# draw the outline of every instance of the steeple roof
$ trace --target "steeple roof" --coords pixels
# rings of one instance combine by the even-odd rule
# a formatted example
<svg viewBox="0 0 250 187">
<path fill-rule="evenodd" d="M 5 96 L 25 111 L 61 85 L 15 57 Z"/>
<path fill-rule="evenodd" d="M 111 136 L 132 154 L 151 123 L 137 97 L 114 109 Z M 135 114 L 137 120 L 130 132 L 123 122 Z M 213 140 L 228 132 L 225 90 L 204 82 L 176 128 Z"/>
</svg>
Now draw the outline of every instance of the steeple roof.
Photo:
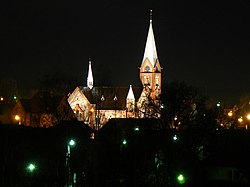
<svg viewBox="0 0 250 187">
<path fill-rule="evenodd" d="M 129 91 L 127 97 L 127 99 L 130 99 L 135 100 L 135 97 L 132 89 L 132 85 L 130 85 Z"/>
<path fill-rule="evenodd" d="M 152 23 L 152 12 L 151 10 L 150 18 L 150 22 L 147 38 L 144 54 L 143 60 L 142 63 L 144 62 L 147 57 L 148 59 L 154 68 L 154 66 L 156 61 L 158 57 L 157 54 L 155 42 L 153 30 Z"/>
<path fill-rule="evenodd" d="M 89 67 L 88 71 L 87 84 L 87 88 L 88 86 L 91 90 L 93 87 L 93 77 L 91 65 L 91 61 L 89 58 Z"/>
</svg>

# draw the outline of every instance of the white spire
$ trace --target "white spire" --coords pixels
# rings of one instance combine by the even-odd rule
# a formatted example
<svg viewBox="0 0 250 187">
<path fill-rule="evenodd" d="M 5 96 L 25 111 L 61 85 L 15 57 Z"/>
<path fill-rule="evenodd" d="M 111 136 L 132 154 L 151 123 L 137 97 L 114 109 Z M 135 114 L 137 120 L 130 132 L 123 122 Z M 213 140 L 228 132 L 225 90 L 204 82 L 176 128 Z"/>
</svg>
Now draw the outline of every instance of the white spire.
<svg viewBox="0 0 250 187">
<path fill-rule="evenodd" d="M 144 55 L 142 63 L 144 62 L 147 57 L 148 59 L 152 65 L 154 67 L 157 57 L 158 59 L 157 54 L 155 42 L 153 31 L 152 22 L 152 9 L 150 12 L 150 24 L 147 38 L 146 45 L 144 53 Z"/>
<path fill-rule="evenodd" d="M 87 84 L 87 88 L 88 86 L 91 90 L 93 87 L 93 78 L 91 65 L 91 61 L 89 58 L 89 67 L 88 71 Z"/>
<path fill-rule="evenodd" d="M 129 91 L 127 96 L 127 100 L 128 99 L 134 100 L 135 98 L 132 88 L 132 85 L 130 85 Z"/>
</svg>

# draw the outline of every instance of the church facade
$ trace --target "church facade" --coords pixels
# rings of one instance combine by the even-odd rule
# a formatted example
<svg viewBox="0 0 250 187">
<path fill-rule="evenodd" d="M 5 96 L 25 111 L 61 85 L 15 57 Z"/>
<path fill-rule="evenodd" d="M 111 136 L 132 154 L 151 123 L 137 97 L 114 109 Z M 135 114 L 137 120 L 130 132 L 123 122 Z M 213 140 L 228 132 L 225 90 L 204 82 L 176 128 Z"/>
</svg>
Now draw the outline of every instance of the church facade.
<svg viewBox="0 0 250 187">
<path fill-rule="evenodd" d="M 114 118 L 159 118 L 160 116 L 161 78 L 161 68 L 157 53 L 153 30 L 152 19 L 150 17 L 150 23 L 146 42 L 144 54 L 140 69 L 139 75 L 142 85 L 140 88 L 130 85 L 127 87 L 94 87 L 94 78 L 92 72 L 91 60 L 89 60 L 89 64 L 87 82 L 86 86 L 79 86 L 68 96 L 68 102 L 79 121 L 83 121 L 91 127 L 95 129 L 99 129 L 108 122 L 109 119 Z"/>
</svg>

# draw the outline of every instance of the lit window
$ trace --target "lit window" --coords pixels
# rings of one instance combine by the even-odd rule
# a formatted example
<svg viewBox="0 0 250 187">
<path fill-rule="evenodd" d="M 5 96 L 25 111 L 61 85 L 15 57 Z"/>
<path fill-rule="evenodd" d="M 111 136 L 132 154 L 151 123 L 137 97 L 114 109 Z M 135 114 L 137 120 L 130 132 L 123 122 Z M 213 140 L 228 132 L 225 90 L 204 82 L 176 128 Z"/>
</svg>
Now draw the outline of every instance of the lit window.
<svg viewBox="0 0 250 187">
<path fill-rule="evenodd" d="M 101 101 L 104 101 L 105 99 L 103 95 L 102 94 Z"/>
</svg>

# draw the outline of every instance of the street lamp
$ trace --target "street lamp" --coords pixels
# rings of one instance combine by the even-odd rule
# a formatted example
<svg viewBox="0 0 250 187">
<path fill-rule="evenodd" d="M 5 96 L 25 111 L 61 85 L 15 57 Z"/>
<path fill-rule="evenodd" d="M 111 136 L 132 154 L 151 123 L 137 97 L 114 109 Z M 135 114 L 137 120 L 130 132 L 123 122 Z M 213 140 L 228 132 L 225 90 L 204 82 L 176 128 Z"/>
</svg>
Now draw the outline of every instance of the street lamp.
<svg viewBox="0 0 250 187">
<path fill-rule="evenodd" d="M 184 184 L 186 181 L 186 179 L 184 175 L 180 173 L 180 174 L 177 175 L 177 182 L 180 184 Z"/>
<path fill-rule="evenodd" d="M 27 186 L 34 186 L 35 182 L 34 184 L 35 181 L 33 180 L 36 178 L 33 178 L 37 175 L 35 175 L 38 169 L 36 163 L 32 162 L 28 162 L 30 163 L 26 163 L 25 167 L 25 171 L 26 171 L 28 175 L 26 176 L 29 176 L 27 181 L 25 182 L 27 182 Z"/>
<path fill-rule="evenodd" d="M 33 163 L 29 163 L 26 169 L 27 169 L 28 172 L 32 173 L 36 168 L 36 167 Z"/>
<path fill-rule="evenodd" d="M 241 117 L 239 117 L 238 120 L 238 122 L 242 123 L 243 122 L 243 118 Z"/>
<path fill-rule="evenodd" d="M 249 121 L 250 119 L 250 113 L 249 114 L 248 113 L 246 117 Z"/>
<path fill-rule="evenodd" d="M 72 186 L 72 180 L 71 173 L 70 162 L 69 164 L 70 160 L 71 152 L 71 148 L 75 146 L 76 142 L 72 139 L 71 138 L 67 144 L 67 148 L 66 159 L 66 163 L 67 177 L 66 186 L 69 187 L 67 186 Z"/>
<path fill-rule="evenodd" d="M 230 118 L 233 114 L 233 112 L 231 111 L 230 112 L 229 110 L 228 115 Z"/>
<path fill-rule="evenodd" d="M 125 139 L 123 139 L 122 144 L 125 145 L 127 144 L 127 140 Z"/>
<path fill-rule="evenodd" d="M 72 138 L 69 142 L 69 144 L 68 144 L 70 147 L 75 145 L 75 142 Z"/>
<path fill-rule="evenodd" d="M 135 131 L 140 131 L 139 127 L 135 127 L 134 130 Z"/>
<path fill-rule="evenodd" d="M 14 119 L 18 122 L 19 125 L 21 125 L 21 117 L 19 115 L 15 115 Z"/>
<path fill-rule="evenodd" d="M 173 138 L 174 141 L 177 141 L 178 139 L 177 135 L 174 135 Z"/>
<path fill-rule="evenodd" d="M 222 106 L 221 105 L 221 103 L 219 102 L 215 105 L 218 107 Z"/>
</svg>

